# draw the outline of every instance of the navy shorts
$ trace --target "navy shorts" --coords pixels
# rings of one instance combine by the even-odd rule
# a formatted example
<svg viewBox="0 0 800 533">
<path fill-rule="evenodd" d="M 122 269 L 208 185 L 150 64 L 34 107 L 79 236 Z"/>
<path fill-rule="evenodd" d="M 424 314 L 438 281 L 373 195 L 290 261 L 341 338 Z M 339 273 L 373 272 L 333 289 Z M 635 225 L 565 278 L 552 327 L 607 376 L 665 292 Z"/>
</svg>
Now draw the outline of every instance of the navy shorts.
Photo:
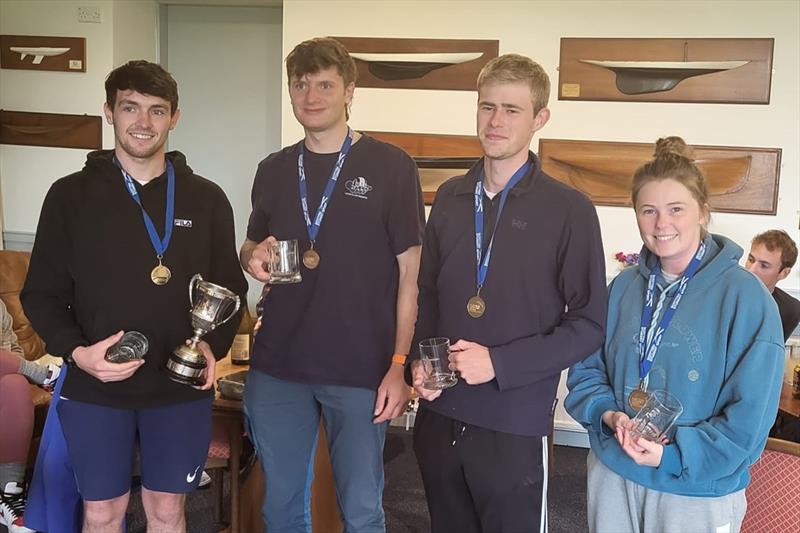
<svg viewBox="0 0 800 533">
<path fill-rule="evenodd" d="M 60 398 L 57 409 L 80 494 L 84 500 L 93 501 L 106 500 L 129 493 L 138 447 L 142 485 L 152 491 L 172 493 L 189 493 L 197 487 L 207 457 L 211 434 L 211 405 L 213 397 L 200 400 L 161 407 L 134 410 L 113 408 Z"/>
</svg>

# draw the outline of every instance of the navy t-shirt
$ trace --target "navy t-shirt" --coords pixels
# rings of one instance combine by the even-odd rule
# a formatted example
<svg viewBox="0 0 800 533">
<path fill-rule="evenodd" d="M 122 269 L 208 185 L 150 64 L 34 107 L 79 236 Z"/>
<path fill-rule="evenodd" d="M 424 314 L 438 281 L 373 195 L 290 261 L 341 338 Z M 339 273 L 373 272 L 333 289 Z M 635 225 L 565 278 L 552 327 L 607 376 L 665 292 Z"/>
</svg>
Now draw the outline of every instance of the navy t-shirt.
<svg viewBox="0 0 800 533">
<path fill-rule="evenodd" d="M 364 135 L 351 148 L 334 189 L 314 246 L 321 259 L 319 267 L 312 271 L 301 265 L 302 283 L 273 286 L 265 299 L 261 328 L 255 340 L 251 363 L 253 367 L 277 378 L 304 383 L 343 385 L 375 389 L 388 369 L 394 349 L 398 279 L 397 255 L 422 242 L 424 211 L 416 165 L 403 150 Z M 298 178 L 299 143 L 271 155 L 259 164 L 252 192 L 252 210 L 247 231 L 248 239 L 261 243 L 269 234 L 280 240 L 298 239 L 301 255 L 310 245 L 300 201 Z M 316 154 L 306 149 L 304 158 L 310 215 L 313 219 L 338 154 Z"/>
</svg>

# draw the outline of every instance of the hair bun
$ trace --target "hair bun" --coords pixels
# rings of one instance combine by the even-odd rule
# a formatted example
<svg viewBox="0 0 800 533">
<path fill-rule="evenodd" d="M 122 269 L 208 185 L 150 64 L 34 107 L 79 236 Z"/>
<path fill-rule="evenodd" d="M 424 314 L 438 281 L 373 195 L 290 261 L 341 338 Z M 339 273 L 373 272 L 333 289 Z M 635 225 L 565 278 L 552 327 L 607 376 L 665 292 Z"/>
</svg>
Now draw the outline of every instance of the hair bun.
<svg viewBox="0 0 800 533">
<path fill-rule="evenodd" d="M 656 146 L 654 156 L 657 159 L 672 156 L 676 156 L 685 158 L 690 161 L 694 161 L 692 151 L 681 137 L 675 136 L 670 136 L 665 138 L 661 138 L 656 142 Z"/>
</svg>

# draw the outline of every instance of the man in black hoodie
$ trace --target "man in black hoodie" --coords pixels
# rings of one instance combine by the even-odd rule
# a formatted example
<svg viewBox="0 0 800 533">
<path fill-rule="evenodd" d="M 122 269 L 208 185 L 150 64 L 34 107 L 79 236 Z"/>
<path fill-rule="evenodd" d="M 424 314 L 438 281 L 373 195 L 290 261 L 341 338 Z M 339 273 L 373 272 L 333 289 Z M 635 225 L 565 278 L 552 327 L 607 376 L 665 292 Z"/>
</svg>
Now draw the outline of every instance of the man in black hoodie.
<svg viewBox="0 0 800 533">
<path fill-rule="evenodd" d="M 112 71 L 106 81 L 105 117 L 115 132 L 115 149 L 89 153 L 84 169 L 54 182 L 43 204 L 26 284 L 21 295 L 25 312 L 51 352 L 70 364 L 58 410 L 79 490 L 84 500 L 83 531 L 119 531 L 129 499 L 131 472 L 138 448 L 143 483 L 142 496 L 149 529 L 160 531 L 185 531 L 184 496 L 196 487 L 208 450 L 215 361 L 227 353 L 238 325 L 236 317 L 204 337 L 199 346 L 207 362 L 203 384 L 195 388 L 172 381 L 163 370 L 171 352 L 193 334 L 186 295 L 190 279 L 195 273 L 236 293 L 244 301 L 246 284 L 237 261 L 232 210 L 224 192 L 215 184 L 193 173 L 181 152 L 164 153 L 168 135 L 179 119 L 177 83 L 160 65 L 134 60 Z M 105 352 L 128 330 L 140 331 L 149 339 L 149 350 L 142 360 L 119 363 L 105 361 Z"/>
</svg>

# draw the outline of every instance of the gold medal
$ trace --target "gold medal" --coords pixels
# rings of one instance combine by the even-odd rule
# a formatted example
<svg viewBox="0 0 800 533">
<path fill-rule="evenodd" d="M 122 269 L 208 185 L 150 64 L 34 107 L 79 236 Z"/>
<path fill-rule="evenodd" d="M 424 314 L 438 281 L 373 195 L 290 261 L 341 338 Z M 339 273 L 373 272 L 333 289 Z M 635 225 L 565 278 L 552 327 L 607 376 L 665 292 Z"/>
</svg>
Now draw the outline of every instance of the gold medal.
<svg viewBox="0 0 800 533">
<path fill-rule="evenodd" d="M 467 311 L 469 315 L 473 318 L 480 318 L 485 313 L 486 307 L 485 301 L 478 295 L 477 295 L 470 298 L 467 303 Z"/>
<path fill-rule="evenodd" d="M 302 258 L 303 263 L 308 269 L 312 270 L 316 269 L 319 265 L 320 261 L 320 257 L 318 253 L 312 248 L 303 253 Z"/>
<path fill-rule="evenodd" d="M 159 257 L 159 264 L 152 269 L 150 276 L 153 283 L 160 286 L 164 285 L 170 280 L 171 276 L 171 272 L 168 267 L 164 266 L 161 262 L 161 260 Z"/>
<path fill-rule="evenodd" d="M 638 412 L 638 411 L 642 409 L 646 403 L 650 395 L 645 391 L 639 388 L 638 388 L 630 393 L 628 401 L 631 408 Z"/>
</svg>

